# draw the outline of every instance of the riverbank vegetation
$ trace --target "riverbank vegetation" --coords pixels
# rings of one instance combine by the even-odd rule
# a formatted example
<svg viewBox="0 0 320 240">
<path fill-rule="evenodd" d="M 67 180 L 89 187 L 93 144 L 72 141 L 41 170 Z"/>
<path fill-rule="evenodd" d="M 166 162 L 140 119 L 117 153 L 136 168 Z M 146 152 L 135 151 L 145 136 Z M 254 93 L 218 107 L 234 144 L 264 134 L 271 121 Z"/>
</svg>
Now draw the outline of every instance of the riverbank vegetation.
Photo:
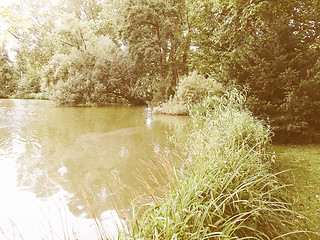
<svg viewBox="0 0 320 240">
<path fill-rule="evenodd" d="M 15 47 L 7 48 L 5 39 L 1 39 L 1 76 L 0 97 L 37 98 L 50 98 L 60 105 L 76 106 L 81 105 L 100 105 L 111 102 L 118 102 L 140 105 L 148 104 L 154 106 L 161 104 L 168 113 L 186 113 L 185 103 L 179 100 L 178 86 L 195 71 L 199 73 L 200 89 L 205 88 L 207 79 L 214 79 L 226 89 L 233 86 L 247 91 L 248 106 L 255 116 L 265 120 L 273 127 L 275 133 L 274 142 L 317 142 L 320 136 L 319 111 L 319 93 L 313 90 L 319 88 L 319 57 L 320 53 L 319 40 L 319 2 L 314 0 L 274 1 L 250 1 L 228 0 L 217 1 L 161 0 L 115 0 L 107 1 L 85 0 L 77 1 L 70 0 L 50 3 L 46 1 L 26 1 L 22 4 L 1 9 L 0 18 L 7 24 L 5 29 L 16 41 Z M 8 59 L 8 51 L 14 57 Z M 175 110 L 169 111 L 172 106 Z"/>
<path fill-rule="evenodd" d="M 148 188 L 153 200 L 145 202 L 146 196 L 141 197 L 141 202 L 133 210 L 133 219 L 131 223 L 131 239 L 249 239 L 316 239 L 316 235 L 301 227 L 296 220 L 304 217 L 291 211 L 290 202 L 291 198 L 286 195 L 286 187 L 279 179 L 280 173 L 274 173 L 272 166 L 274 162 L 274 155 L 267 154 L 266 147 L 270 140 L 272 132 L 262 122 L 253 117 L 251 113 L 244 107 L 244 96 L 235 91 L 227 93 L 223 98 L 207 97 L 191 111 L 192 122 L 187 134 L 187 142 L 183 144 L 182 169 L 178 169 L 168 163 L 163 165 L 163 171 L 158 171 L 171 179 L 163 189 L 163 195 L 153 195 L 149 185 Z M 157 181 L 153 184 L 157 186 Z"/>
<path fill-rule="evenodd" d="M 156 114 L 182 115 L 189 115 L 189 107 L 199 103 L 207 97 L 212 96 L 218 97 L 222 95 L 225 91 L 221 83 L 218 82 L 213 79 L 204 77 L 204 76 L 194 72 L 189 75 L 182 77 L 177 88 L 175 95 L 167 101 L 162 103 L 157 107 L 153 108 L 153 113 Z"/>
<path fill-rule="evenodd" d="M 153 112 L 179 115 L 190 114 L 192 122 L 183 157 L 184 169 L 167 172 L 171 178 L 168 184 L 168 191 L 162 196 L 153 196 L 153 202 L 135 208 L 131 234 L 133 238 L 168 238 L 185 239 L 218 238 L 223 239 L 252 236 L 258 239 L 298 239 L 309 233 L 292 233 L 299 229 L 294 223 L 302 217 L 291 212 L 278 173 L 272 173 L 273 159 L 265 150 L 266 144 L 271 140 L 282 143 L 295 142 L 311 143 L 320 141 L 320 92 L 315 90 L 320 88 L 320 6 L 317 0 L 270 1 L 258 0 L 209 0 L 205 1 L 179 0 L 70 0 L 49 4 L 45 0 L 37 1 L 26 0 L 22 4 L 0 10 L 0 15 L 8 25 L 6 31 L 12 35 L 16 42 L 16 48 L 2 43 L 0 58 L 0 97 L 31 98 L 45 98 L 53 100 L 57 105 L 74 106 L 98 106 L 114 102 L 127 104 L 156 106 Z M 27 26 L 18 23 L 24 21 L 16 16 L 30 15 Z M 245 92 L 245 96 L 229 90 L 234 88 Z M 10 60 L 9 54 L 14 55 Z"/>
</svg>

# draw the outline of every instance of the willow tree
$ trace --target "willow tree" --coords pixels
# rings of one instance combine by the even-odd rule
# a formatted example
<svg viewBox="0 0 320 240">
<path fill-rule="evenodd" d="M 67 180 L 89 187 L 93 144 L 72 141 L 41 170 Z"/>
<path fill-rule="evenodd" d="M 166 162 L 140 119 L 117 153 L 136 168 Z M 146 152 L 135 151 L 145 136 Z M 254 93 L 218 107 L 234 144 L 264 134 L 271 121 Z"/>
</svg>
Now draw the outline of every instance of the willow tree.
<svg viewBox="0 0 320 240">
<path fill-rule="evenodd" d="M 48 35 L 55 48 L 54 54 L 51 56 L 47 65 L 43 67 L 44 75 L 47 85 L 52 86 L 51 92 L 55 100 L 60 104 L 73 105 L 103 103 L 118 100 L 123 100 L 136 105 L 146 104 L 143 94 L 136 86 L 136 80 L 131 73 L 133 65 L 126 51 L 122 49 L 107 36 L 101 35 L 97 35 L 88 21 L 80 20 L 73 14 L 66 14 Z"/>
<path fill-rule="evenodd" d="M 51 43 L 49 38 L 50 32 L 54 27 L 55 22 L 60 18 L 61 11 L 55 6 L 44 0 L 35 1 L 25 0 L 18 5 L 11 7 L 11 11 L 18 16 L 28 16 L 28 27 L 23 29 L 14 26 L 15 24 L 10 27 L 10 32 L 15 39 L 17 46 L 13 50 L 16 52 L 14 64 L 15 69 L 19 77 L 17 81 L 16 97 L 30 97 L 29 95 L 31 92 L 33 97 L 45 89 L 45 85 L 42 78 L 43 74 L 42 67 L 48 64 L 49 59 L 53 54 L 55 48 Z"/>
<path fill-rule="evenodd" d="M 275 1 L 257 0 L 253 1 L 245 0 L 224 0 L 210 1 L 198 1 L 196 5 L 192 5 L 193 20 L 197 30 L 195 38 L 199 47 L 195 54 L 194 67 L 204 73 L 211 74 L 228 84 L 236 84 L 248 89 L 249 106 L 255 114 L 265 119 L 269 119 L 276 132 L 276 136 L 282 141 L 300 139 L 302 135 L 309 140 L 318 138 L 320 133 L 320 123 L 318 119 L 320 99 L 317 93 L 311 88 L 320 87 L 319 74 L 318 76 L 320 50 L 319 39 L 320 35 L 319 10 L 319 4 L 315 1 L 303 1 L 297 0 L 288 2 L 284 0 Z"/>
</svg>

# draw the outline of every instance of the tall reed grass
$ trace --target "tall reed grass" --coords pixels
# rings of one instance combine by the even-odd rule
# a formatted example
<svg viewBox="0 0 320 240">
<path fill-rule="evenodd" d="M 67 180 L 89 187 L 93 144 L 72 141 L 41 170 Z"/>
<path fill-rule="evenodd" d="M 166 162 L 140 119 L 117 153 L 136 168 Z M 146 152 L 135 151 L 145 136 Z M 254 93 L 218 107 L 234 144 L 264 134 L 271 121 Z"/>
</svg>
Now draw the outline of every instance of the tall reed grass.
<svg viewBox="0 0 320 240">
<path fill-rule="evenodd" d="M 137 199 L 132 212 L 132 218 L 128 223 L 131 230 L 128 238 L 137 239 L 313 239 L 309 233 L 298 230 L 293 222 L 297 215 L 291 211 L 285 193 L 285 187 L 279 183 L 278 174 L 271 171 L 271 156 L 266 153 L 265 146 L 269 143 L 272 132 L 262 122 L 255 119 L 245 107 L 245 96 L 236 91 L 231 91 L 221 98 L 209 97 L 192 108 L 190 113 L 192 121 L 187 133 L 187 140 L 181 149 L 184 155 L 180 156 L 183 167 L 177 168 L 168 160 L 166 156 L 162 156 L 162 170 L 156 169 L 157 174 L 162 173 L 169 181 L 161 193 L 156 195 L 150 186 L 146 183 L 149 195 Z M 157 186 L 157 181 L 152 185 Z"/>
</svg>

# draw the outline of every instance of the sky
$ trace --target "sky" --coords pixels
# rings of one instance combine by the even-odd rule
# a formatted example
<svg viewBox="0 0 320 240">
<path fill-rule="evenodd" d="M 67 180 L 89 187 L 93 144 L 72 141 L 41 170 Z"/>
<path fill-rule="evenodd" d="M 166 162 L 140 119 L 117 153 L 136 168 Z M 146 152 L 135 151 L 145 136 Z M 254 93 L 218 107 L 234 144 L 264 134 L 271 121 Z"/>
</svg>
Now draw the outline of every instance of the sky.
<svg viewBox="0 0 320 240">
<path fill-rule="evenodd" d="M 3 19 L 1 16 L 2 7 L 10 9 L 10 5 L 13 4 L 17 4 L 24 3 L 24 0 L 0 0 L 0 48 L 4 45 L 4 42 L 9 53 L 9 56 L 11 60 L 14 60 L 15 53 L 12 49 L 17 47 L 17 43 L 15 39 L 5 30 L 8 29 L 9 25 L 3 21 Z M 58 3 L 58 0 L 45 0 L 52 3 Z M 34 1 L 36 2 L 38 0 L 30 0 L 31 2 Z"/>
<path fill-rule="evenodd" d="M 14 3 L 16 3 L 20 1 L 18 0 L 0 0 L 0 6 L 5 6 L 6 7 L 11 4 Z"/>
<path fill-rule="evenodd" d="M 8 25 L 2 21 L 1 16 L 0 18 L 0 47 L 2 46 L 4 39 L 5 41 L 5 36 L 7 36 L 7 34 L 5 34 L 5 30 L 7 29 Z M 11 51 L 11 47 L 12 49 L 16 44 L 11 40 L 10 42 L 10 36 L 8 40 L 7 38 L 7 47 L 9 51 L 9 56 L 11 60 L 13 60 L 15 55 L 13 51 Z M 14 3 L 18 3 L 20 1 L 18 0 L 0 0 L 0 10 L 1 12 L 1 7 L 7 7 L 12 4 Z"/>
<path fill-rule="evenodd" d="M 5 8 L 14 3 L 18 3 L 20 1 L 18 0 L 0 0 L 0 10 L 1 12 L 1 7 L 5 7 Z M 7 25 L 3 22 L 1 18 L 0 19 L 0 31 L 6 28 Z"/>
</svg>

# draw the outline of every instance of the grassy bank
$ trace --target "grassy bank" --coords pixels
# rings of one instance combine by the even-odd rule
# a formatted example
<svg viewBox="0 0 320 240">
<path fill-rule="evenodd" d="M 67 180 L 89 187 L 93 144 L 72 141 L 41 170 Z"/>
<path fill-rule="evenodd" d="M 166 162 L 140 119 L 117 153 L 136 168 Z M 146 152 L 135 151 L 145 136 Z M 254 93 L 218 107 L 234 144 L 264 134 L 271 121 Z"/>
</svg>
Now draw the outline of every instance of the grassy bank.
<svg viewBox="0 0 320 240">
<path fill-rule="evenodd" d="M 275 145 L 270 148 L 270 151 L 274 151 L 277 156 L 274 167 L 279 171 L 290 170 L 281 175 L 282 181 L 292 185 L 288 190 L 293 197 L 293 208 L 294 210 L 302 213 L 305 217 L 298 220 L 304 224 L 304 229 L 319 231 L 320 223 L 320 173 L 319 175 L 320 167 L 320 145 Z"/>
<path fill-rule="evenodd" d="M 266 153 L 266 147 L 270 139 L 271 134 L 270 130 L 257 120 L 243 107 L 245 99 L 242 95 L 236 92 L 230 92 L 222 98 L 209 97 L 192 109 L 191 115 L 192 125 L 187 134 L 187 141 L 182 147 L 183 155 L 181 159 L 184 168 L 176 168 L 163 157 L 163 169 L 155 170 L 157 174 L 162 173 L 171 180 L 162 190 L 162 194 L 156 194 L 151 189 L 160 188 L 156 180 L 153 187 L 147 186 L 149 194 L 138 199 L 133 210 L 132 219 L 129 223 L 131 231 L 129 238 L 136 239 L 315 239 L 312 233 L 302 232 L 295 220 L 302 217 L 290 210 L 290 199 L 286 197 L 285 186 L 281 184 L 277 174 L 273 173 L 271 167 L 274 157 Z"/>
</svg>

